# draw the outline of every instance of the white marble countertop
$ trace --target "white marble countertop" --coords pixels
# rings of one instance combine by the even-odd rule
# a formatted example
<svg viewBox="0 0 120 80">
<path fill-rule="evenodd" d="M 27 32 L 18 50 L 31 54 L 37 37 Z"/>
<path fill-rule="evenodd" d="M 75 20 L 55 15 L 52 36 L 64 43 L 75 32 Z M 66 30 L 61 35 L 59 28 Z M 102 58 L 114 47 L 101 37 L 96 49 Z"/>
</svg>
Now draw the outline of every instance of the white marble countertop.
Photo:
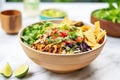
<svg viewBox="0 0 120 80">
<path fill-rule="evenodd" d="M 31 61 L 25 54 L 21 47 L 17 38 L 17 35 L 9 35 L 5 34 L 3 30 L 0 27 L 0 69 L 8 62 L 10 63 L 14 71 L 19 65 L 20 65 L 25 63 L 29 65 L 30 69 L 29 68 L 29 72 L 25 78 L 21 79 L 16 78 L 13 76 L 7 79 L 0 75 L 0 80 L 120 80 L 120 42 L 120 38 L 107 37 L 107 41 L 105 46 L 103 50 L 96 60 L 93 61 L 90 65 L 85 68 L 81 70 L 76 71 L 68 74 L 59 74 L 51 72 L 45 69 L 44 69 Z M 69 17 L 72 19 L 86 21 L 84 22 L 90 23 L 90 15 L 93 10 L 100 8 L 107 7 L 107 4 L 105 3 L 42 3 L 41 2 L 40 7 L 41 10 L 47 8 L 58 8 L 63 9 L 67 12 Z M 4 9 L 17 9 L 22 11 L 23 13 L 23 26 L 36 22 L 40 21 L 39 18 L 39 17 L 30 18 L 26 18 L 24 15 L 23 4 L 21 3 L 6 3 L 8 4 L 4 5 Z"/>
</svg>

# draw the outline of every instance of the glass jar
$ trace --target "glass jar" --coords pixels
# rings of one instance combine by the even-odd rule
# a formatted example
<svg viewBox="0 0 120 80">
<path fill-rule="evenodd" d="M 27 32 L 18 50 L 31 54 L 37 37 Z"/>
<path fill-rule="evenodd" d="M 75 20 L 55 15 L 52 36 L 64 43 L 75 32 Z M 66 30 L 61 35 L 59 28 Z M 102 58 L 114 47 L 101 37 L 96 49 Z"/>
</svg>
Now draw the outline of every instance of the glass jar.
<svg viewBox="0 0 120 80">
<path fill-rule="evenodd" d="M 38 15 L 39 13 L 39 6 L 40 0 L 24 0 L 24 9 L 27 15 L 28 16 L 29 16 L 33 17 Z"/>
</svg>

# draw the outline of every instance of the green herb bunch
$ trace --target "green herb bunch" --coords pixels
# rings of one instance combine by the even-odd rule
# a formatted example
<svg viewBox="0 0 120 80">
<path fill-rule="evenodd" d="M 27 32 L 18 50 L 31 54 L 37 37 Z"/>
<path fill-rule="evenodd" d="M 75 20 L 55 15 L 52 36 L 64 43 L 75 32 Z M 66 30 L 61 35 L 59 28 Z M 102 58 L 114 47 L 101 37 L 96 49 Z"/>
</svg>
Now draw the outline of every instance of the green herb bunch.
<svg viewBox="0 0 120 80">
<path fill-rule="evenodd" d="M 120 23 L 120 0 L 105 0 L 108 2 L 109 6 L 108 8 L 101 9 L 97 10 L 94 12 L 93 13 L 93 14 L 96 18 L 106 20 L 111 21 L 115 23 Z"/>
</svg>

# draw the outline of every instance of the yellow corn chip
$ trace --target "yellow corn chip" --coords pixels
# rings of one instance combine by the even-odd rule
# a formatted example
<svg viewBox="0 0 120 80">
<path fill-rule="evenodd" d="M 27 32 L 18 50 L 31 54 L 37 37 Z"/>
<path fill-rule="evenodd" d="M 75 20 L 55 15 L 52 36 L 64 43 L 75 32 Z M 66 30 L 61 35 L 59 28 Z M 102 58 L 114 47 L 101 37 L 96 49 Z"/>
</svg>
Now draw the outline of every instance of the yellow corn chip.
<svg viewBox="0 0 120 80">
<path fill-rule="evenodd" d="M 73 21 L 72 23 L 72 19 L 71 21 L 68 17 L 65 17 L 62 22 L 62 24 L 71 25 L 72 25 Z"/>
<path fill-rule="evenodd" d="M 100 31 L 100 35 L 99 33 L 97 37 L 97 42 L 98 42 L 105 36 L 106 32 L 104 29 L 101 33 Z"/>
<path fill-rule="evenodd" d="M 84 32 L 85 37 L 89 40 L 87 41 L 91 41 L 92 43 L 96 43 L 96 40 L 92 29 L 87 30 L 89 31 Z"/>
<path fill-rule="evenodd" d="M 96 44 L 93 46 L 90 47 L 93 49 L 94 49 L 100 46 L 100 44 L 96 43 L 98 44 Z"/>
<path fill-rule="evenodd" d="M 94 43 L 90 41 L 89 42 L 86 38 L 85 41 L 92 49 L 98 48 L 97 47 L 101 45 L 98 43 Z"/>
<path fill-rule="evenodd" d="M 94 47 L 96 43 L 94 43 L 90 41 L 89 42 L 86 38 L 85 41 L 89 46 L 93 46 Z"/>
<path fill-rule="evenodd" d="M 96 23 L 95 21 L 95 25 L 94 32 L 95 36 L 98 36 L 100 33 L 100 22 L 98 20 Z"/>
<path fill-rule="evenodd" d="M 87 25 L 85 25 L 79 28 L 83 31 L 86 31 L 90 29 L 91 27 Z"/>
</svg>

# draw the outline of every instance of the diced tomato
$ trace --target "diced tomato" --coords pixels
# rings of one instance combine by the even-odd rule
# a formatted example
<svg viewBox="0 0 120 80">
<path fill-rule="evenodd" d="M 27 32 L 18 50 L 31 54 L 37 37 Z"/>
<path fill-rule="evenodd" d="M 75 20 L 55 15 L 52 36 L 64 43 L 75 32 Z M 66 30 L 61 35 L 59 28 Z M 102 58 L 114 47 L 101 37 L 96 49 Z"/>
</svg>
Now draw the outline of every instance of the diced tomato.
<svg viewBox="0 0 120 80">
<path fill-rule="evenodd" d="M 78 36 L 75 40 L 76 42 L 80 42 L 84 40 L 83 39 L 81 36 Z"/>
<path fill-rule="evenodd" d="M 53 40 L 57 40 L 55 39 L 59 37 L 57 36 L 53 36 Z"/>
<path fill-rule="evenodd" d="M 63 36 L 62 32 L 59 32 L 58 34 L 59 36 Z"/>
<path fill-rule="evenodd" d="M 68 31 L 67 30 L 63 30 L 65 31 L 59 32 L 59 36 L 64 37 L 66 37 L 68 35 Z"/>
<path fill-rule="evenodd" d="M 58 31 L 58 29 L 54 29 L 51 34 L 52 35 L 56 34 Z"/>
</svg>

